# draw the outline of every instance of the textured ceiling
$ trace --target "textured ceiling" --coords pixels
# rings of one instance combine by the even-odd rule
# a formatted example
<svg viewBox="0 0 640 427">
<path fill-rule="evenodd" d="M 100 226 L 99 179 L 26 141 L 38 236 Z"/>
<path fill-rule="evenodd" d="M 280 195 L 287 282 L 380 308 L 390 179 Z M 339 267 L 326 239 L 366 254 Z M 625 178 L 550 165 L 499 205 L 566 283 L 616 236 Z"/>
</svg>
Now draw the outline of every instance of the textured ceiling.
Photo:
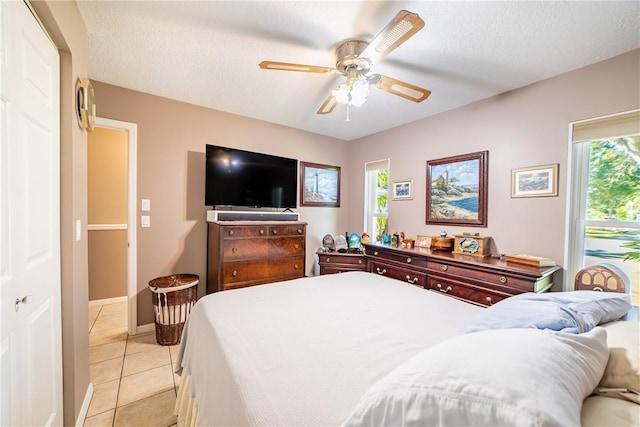
<svg viewBox="0 0 640 427">
<path fill-rule="evenodd" d="M 640 47 L 640 1 L 559 1 L 462 2 L 350 1 L 80 1 L 78 5 L 86 24 L 89 40 L 89 77 L 94 80 L 346 140 L 351 140 L 411 122 L 603 60 Z M 267 70 L 257 67 L 264 60 L 299 63 L 335 67 L 335 48 L 343 41 L 354 38 L 370 41 L 402 8 L 419 14 L 426 24 L 424 28 L 375 66 L 373 71 L 432 90 L 432 95 L 420 104 L 374 89 L 363 106 L 350 108 L 350 122 L 346 122 L 346 107 L 339 105 L 330 115 L 316 115 L 317 111 L 332 89 L 344 80 L 344 76 Z"/>
</svg>

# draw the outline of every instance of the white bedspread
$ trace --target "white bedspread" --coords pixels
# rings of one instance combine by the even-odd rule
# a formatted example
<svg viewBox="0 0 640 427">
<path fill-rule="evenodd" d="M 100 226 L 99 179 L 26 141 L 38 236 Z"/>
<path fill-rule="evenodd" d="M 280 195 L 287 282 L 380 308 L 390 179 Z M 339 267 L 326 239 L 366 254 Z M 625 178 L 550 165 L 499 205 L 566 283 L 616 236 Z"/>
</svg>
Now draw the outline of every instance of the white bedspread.
<svg viewBox="0 0 640 427">
<path fill-rule="evenodd" d="M 477 314 L 482 308 L 398 281 L 369 273 L 351 272 L 295 280 L 211 294 L 199 300 L 190 314 L 182 340 L 178 364 L 186 375 L 191 375 L 189 394 L 194 397 L 199 413 L 198 425 L 202 426 L 225 425 L 301 426 L 308 425 L 340 425 L 370 386 L 421 350 L 460 333 L 471 317 Z"/>
</svg>

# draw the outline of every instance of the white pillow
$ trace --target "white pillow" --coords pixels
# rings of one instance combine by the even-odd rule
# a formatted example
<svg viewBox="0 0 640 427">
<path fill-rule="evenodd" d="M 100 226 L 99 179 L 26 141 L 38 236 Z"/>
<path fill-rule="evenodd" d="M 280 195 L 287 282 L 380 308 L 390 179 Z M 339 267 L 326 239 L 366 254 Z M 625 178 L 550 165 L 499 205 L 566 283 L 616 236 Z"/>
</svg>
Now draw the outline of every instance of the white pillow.
<svg viewBox="0 0 640 427">
<path fill-rule="evenodd" d="M 449 426 L 504 426 L 508 425 L 555 426 L 580 426 L 581 401 L 593 391 L 601 377 L 608 359 L 605 329 L 598 327 L 584 334 L 573 334 L 537 329 L 512 329 L 490 330 L 458 336 L 422 351 L 371 387 L 344 423 L 345 426 L 426 426 L 430 425 Z"/>
<path fill-rule="evenodd" d="M 605 371 L 599 384 L 599 387 L 631 389 L 640 392 L 640 323 L 637 321 L 619 321 L 609 323 L 602 325 L 607 332 L 607 343 L 610 349 L 610 355 Z"/>
</svg>

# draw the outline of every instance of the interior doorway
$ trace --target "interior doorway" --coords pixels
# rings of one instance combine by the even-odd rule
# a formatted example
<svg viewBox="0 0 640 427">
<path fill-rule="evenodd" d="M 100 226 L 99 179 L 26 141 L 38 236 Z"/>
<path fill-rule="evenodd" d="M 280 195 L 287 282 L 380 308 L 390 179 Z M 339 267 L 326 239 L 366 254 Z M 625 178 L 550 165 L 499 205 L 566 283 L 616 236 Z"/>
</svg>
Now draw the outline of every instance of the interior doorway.
<svg viewBox="0 0 640 427">
<path fill-rule="evenodd" d="M 127 304 L 127 329 L 130 336 L 137 333 L 137 295 L 136 217 L 136 182 L 137 124 L 102 118 L 96 118 L 95 130 L 88 135 L 88 206 L 89 286 L 89 306 L 123 302 Z"/>
</svg>

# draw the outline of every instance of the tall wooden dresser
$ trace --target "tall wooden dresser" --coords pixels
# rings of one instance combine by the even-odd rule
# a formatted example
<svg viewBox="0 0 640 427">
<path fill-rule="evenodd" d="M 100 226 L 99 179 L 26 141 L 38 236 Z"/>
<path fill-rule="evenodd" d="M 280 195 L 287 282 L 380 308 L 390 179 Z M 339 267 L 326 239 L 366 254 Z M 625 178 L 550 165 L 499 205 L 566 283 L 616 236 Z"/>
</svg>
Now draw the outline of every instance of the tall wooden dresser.
<svg viewBox="0 0 640 427">
<path fill-rule="evenodd" d="M 298 221 L 208 221 L 208 262 L 207 293 L 304 277 L 305 266 L 306 223 Z"/>
</svg>

